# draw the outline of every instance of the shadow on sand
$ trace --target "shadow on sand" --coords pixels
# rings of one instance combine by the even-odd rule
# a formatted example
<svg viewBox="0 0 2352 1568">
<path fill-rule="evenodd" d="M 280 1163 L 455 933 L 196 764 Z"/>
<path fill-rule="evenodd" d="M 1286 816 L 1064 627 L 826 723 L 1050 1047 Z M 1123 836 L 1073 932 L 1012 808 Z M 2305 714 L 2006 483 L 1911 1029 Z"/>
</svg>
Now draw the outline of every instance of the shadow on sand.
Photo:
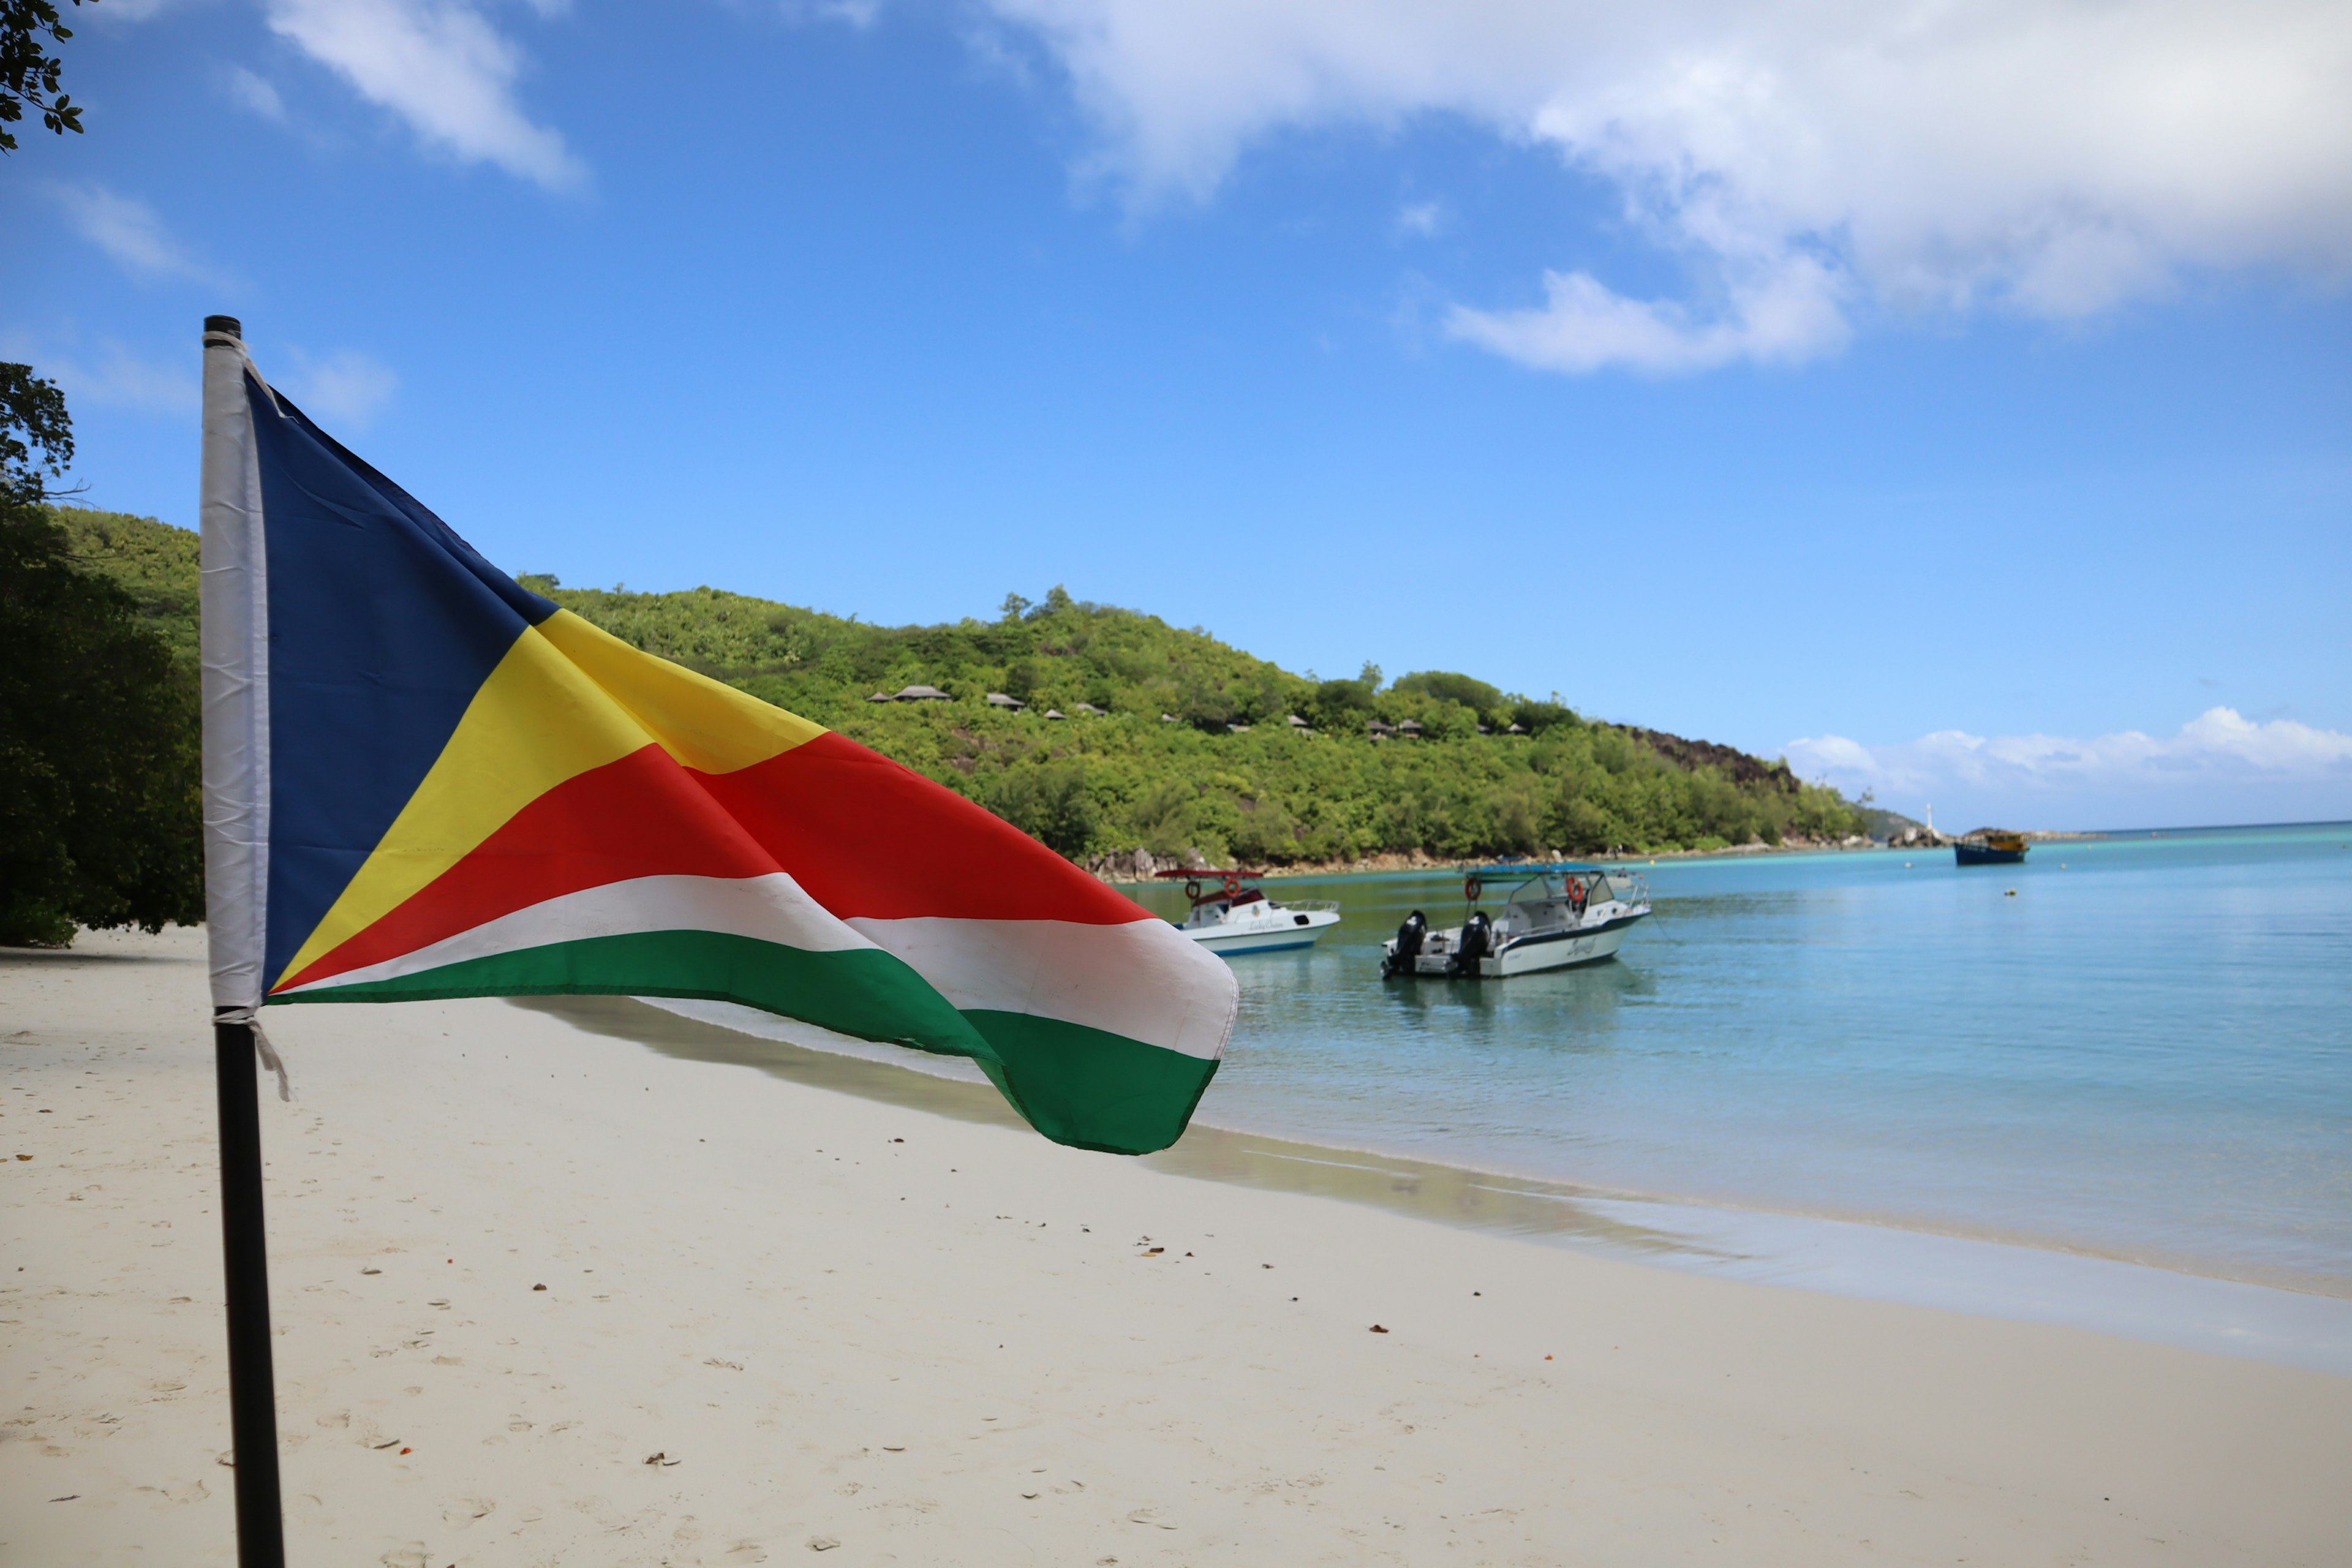
<svg viewBox="0 0 2352 1568">
<path fill-rule="evenodd" d="M 1171 1173 L 1371 1205 L 1411 1216 L 1534 1239 L 1574 1239 L 1637 1254 L 1692 1256 L 1696 1250 L 1687 1241 L 1598 1214 L 1580 1200 L 1626 1196 L 1542 1181 L 1500 1176 L 1395 1156 L 1330 1148 L 1195 1123 L 1175 1147 L 1142 1158 L 1148 1165 Z M 554 1016 L 587 1032 L 631 1040 L 676 1058 L 751 1067 L 792 1081 L 969 1121 L 1025 1131 L 1025 1125 L 992 1088 L 740 1033 L 624 996 L 515 996 L 512 1005 Z"/>
</svg>

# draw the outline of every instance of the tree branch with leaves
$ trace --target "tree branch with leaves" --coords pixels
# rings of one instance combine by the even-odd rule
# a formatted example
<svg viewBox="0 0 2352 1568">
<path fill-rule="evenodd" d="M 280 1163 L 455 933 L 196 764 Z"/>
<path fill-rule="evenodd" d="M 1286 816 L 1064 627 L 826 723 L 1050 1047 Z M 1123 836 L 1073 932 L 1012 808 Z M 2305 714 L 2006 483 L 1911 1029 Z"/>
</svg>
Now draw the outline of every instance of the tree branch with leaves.
<svg viewBox="0 0 2352 1568">
<path fill-rule="evenodd" d="M 30 365 L 0 362 L 0 497 L 36 506 L 49 498 L 48 477 L 61 476 L 73 458 L 75 447 L 65 397 L 55 383 L 37 376 Z"/>
<path fill-rule="evenodd" d="M 48 52 L 48 43 L 61 43 L 74 36 L 53 0 L 0 0 L 0 153 L 14 153 L 20 144 L 7 127 L 20 122 L 28 105 L 39 114 L 44 126 L 54 133 L 82 132 L 81 110 L 62 89 L 62 60 Z"/>
</svg>

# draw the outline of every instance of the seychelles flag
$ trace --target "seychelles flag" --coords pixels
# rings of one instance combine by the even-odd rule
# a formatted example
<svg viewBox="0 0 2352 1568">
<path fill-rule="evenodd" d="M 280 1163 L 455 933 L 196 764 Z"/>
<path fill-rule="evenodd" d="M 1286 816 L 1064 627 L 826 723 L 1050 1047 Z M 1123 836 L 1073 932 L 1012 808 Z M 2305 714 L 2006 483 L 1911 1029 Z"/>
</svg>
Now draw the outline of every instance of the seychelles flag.
<svg viewBox="0 0 2352 1568">
<path fill-rule="evenodd" d="M 232 319 L 207 321 L 203 514 L 205 769 L 208 911 L 215 1008 L 522 994 L 607 994 L 722 999 L 849 1034 L 972 1058 L 1034 1127 L 1058 1142 L 1118 1152 L 1148 1152 L 1175 1142 L 1214 1071 L 1236 1009 L 1231 972 L 1160 920 L 961 796 L 814 723 L 622 642 L 499 572 L 423 505 L 321 431 L 254 369 Z"/>
</svg>

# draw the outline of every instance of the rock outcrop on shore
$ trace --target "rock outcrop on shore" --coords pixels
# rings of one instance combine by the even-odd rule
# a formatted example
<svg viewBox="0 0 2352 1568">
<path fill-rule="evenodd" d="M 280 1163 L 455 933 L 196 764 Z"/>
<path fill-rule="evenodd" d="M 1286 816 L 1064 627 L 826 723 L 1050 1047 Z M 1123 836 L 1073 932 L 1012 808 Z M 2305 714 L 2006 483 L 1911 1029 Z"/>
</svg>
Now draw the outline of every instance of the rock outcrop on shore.
<svg viewBox="0 0 2352 1568">
<path fill-rule="evenodd" d="M 1686 771 L 1713 768 L 1737 784 L 1762 784 L 1790 795 L 1798 794 L 1799 781 L 1784 761 L 1767 761 L 1727 745 L 1639 727 L 1628 727 L 1626 733 Z"/>
</svg>

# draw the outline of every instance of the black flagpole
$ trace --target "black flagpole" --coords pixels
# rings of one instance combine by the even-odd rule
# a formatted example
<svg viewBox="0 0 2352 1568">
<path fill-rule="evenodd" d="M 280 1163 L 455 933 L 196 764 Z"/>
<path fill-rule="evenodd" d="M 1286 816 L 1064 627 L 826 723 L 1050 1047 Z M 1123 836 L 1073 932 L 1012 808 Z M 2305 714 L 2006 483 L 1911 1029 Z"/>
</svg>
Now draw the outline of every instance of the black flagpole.
<svg viewBox="0 0 2352 1568">
<path fill-rule="evenodd" d="M 239 1568 L 282 1568 L 285 1561 L 268 1289 L 262 1159 L 254 1037 L 250 1023 L 215 1022 L 214 1026 L 223 1180 L 223 1222 L 236 1508 Z"/>
<path fill-rule="evenodd" d="M 222 1215 L 236 1516 L 240 1568 L 283 1568 L 285 1560 L 269 1314 L 256 1029 L 248 994 L 258 940 L 252 846 L 239 841 L 255 827 L 250 729 L 259 712 L 254 695 L 258 563 L 257 497 L 251 494 L 249 441 L 238 440 L 245 395 L 241 323 L 231 316 L 205 318 L 205 417 L 202 491 L 205 836 L 208 937 L 212 947 L 215 1007 L 213 1020 L 222 1170 Z M 224 996 L 224 954 L 230 982 Z"/>
</svg>

